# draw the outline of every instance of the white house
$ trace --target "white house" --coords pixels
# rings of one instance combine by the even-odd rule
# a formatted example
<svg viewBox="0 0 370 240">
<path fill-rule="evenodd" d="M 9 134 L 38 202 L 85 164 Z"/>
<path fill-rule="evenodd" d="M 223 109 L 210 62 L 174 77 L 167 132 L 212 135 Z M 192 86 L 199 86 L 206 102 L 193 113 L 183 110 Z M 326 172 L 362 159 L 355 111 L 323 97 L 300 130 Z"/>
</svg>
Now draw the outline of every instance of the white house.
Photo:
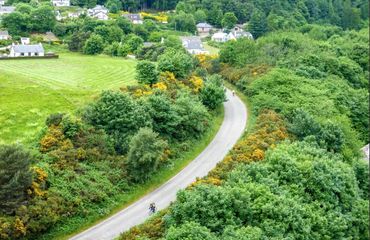
<svg viewBox="0 0 370 240">
<path fill-rule="evenodd" d="M 57 21 L 61 21 L 63 18 L 59 10 L 55 10 L 57 11 L 54 11 L 55 15 Z"/>
<path fill-rule="evenodd" d="M 15 7 L 11 6 L 1 6 L 0 4 L 0 15 L 8 14 L 13 12 L 15 11 Z"/>
<path fill-rule="evenodd" d="M 224 42 L 228 41 L 228 34 L 223 32 L 216 32 L 218 33 L 214 33 L 211 38 L 212 41 L 219 42 Z"/>
<path fill-rule="evenodd" d="M 0 5 L 5 5 L 5 0 L 0 0 Z"/>
<path fill-rule="evenodd" d="M 85 12 L 82 11 L 79 11 L 75 12 L 69 12 L 67 16 L 69 17 L 67 18 L 77 18 Z"/>
<path fill-rule="evenodd" d="M 123 14 L 122 16 L 126 18 L 132 22 L 134 24 L 143 24 L 143 19 L 142 19 L 140 14 Z"/>
<path fill-rule="evenodd" d="M 52 0 L 52 5 L 56 7 L 66 7 L 70 6 L 70 0 Z"/>
<path fill-rule="evenodd" d="M 41 43 L 34 45 L 17 45 L 13 44 L 10 49 L 10 52 L 9 57 L 20 57 L 39 56 L 44 56 L 44 49 Z"/>
<path fill-rule="evenodd" d="M 30 44 L 30 38 L 24 37 L 22 37 L 20 38 L 21 42 L 22 45 L 26 45 Z"/>
<path fill-rule="evenodd" d="M 7 40 L 11 39 L 11 37 L 8 32 L 9 31 L 0 31 L 0 40 Z"/>
<path fill-rule="evenodd" d="M 90 9 L 88 9 L 88 14 L 91 18 L 92 17 L 96 18 L 100 20 L 107 20 L 109 19 L 108 14 L 108 9 L 103 6 L 100 5 L 96 5 L 94 8 Z"/>
<path fill-rule="evenodd" d="M 210 24 L 206 23 L 198 23 L 196 26 L 197 30 L 199 34 L 209 34 L 209 33 L 213 28 Z"/>
<path fill-rule="evenodd" d="M 204 49 L 200 37 L 194 36 L 190 36 L 192 37 L 181 37 L 183 47 L 191 54 L 208 54 L 209 52 Z"/>
</svg>

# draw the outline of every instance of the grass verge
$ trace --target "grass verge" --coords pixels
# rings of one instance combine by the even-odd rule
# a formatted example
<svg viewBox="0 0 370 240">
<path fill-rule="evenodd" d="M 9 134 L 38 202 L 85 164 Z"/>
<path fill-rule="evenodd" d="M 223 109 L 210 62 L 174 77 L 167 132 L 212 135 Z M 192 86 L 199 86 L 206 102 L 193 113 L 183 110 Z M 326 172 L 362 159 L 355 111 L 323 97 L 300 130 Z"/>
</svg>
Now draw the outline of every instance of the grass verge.
<svg viewBox="0 0 370 240">
<path fill-rule="evenodd" d="M 63 219 L 62 223 L 57 224 L 50 232 L 38 238 L 39 240 L 54 239 L 63 240 L 68 238 L 81 232 L 113 215 L 143 197 L 147 194 L 160 186 L 173 177 L 185 167 L 203 151 L 213 139 L 217 133 L 223 121 L 224 115 L 224 108 L 221 107 L 212 113 L 212 118 L 209 128 L 203 137 L 193 142 L 194 148 L 186 152 L 180 157 L 176 159 L 170 167 L 164 168 L 159 171 L 146 183 L 132 187 L 130 191 L 115 196 L 107 202 L 91 206 L 90 212 L 94 213 L 86 217 L 79 216 Z"/>
</svg>

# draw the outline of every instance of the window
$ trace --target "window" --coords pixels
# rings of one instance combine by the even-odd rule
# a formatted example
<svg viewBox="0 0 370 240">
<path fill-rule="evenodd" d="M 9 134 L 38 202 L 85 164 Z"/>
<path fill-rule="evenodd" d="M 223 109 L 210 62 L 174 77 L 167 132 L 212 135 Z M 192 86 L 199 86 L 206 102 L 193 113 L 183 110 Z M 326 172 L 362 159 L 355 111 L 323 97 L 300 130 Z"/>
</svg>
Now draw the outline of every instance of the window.
<svg viewBox="0 0 370 240">
<path fill-rule="evenodd" d="M 24 56 L 24 53 L 19 54 L 22 56 Z"/>
<path fill-rule="evenodd" d="M 38 53 L 36 51 L 35 56 L 38 56 Z"/>
</svg>

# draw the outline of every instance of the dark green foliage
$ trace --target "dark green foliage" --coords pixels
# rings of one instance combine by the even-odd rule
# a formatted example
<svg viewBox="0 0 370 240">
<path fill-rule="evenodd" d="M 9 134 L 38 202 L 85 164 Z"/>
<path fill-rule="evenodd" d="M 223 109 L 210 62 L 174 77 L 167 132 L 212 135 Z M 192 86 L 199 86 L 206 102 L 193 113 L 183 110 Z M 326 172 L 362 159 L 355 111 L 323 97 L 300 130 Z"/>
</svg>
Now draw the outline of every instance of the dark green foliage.
<svg viewBox="0 0 370 240">
<path fill-rule="evenodd" d="M 136 73 L 137 73 L 136 77 L 139 83 L 143 84 L 147 84 L 151 86 L 157 82 L 159 77 L 159 74 L 157 70 L 156 69 L 156 65 L 153 63 L 145 60 L 138 62 L 138 63 L 136 67 Z"/>
<path fill-rule="evenodd" d="M 168 71 L 173 73 L 176 77 L 177 78 L 183 78 L 187 77 L 190 73 L 192 69 L 193 71 L 194 65 L 193 58 L 188 54 L 180 50 L 170 49 L 167 50 L 167 51 L 158 58 L 158 70 L 162 72 L 164 72 Z"/>
<path fill-rule="evenodd" d="M 170 138 L 174 138 L 177 136 L 178 126 L 180 122 L 181 118 L 176 110 L 171 98 L 165 94 L 158 92 L 151 95 L 145 100 L 148 105 L 149 113 L 153 121 L 153 130 L 165 136 Z"/>
<path fill-rule="evenodd" d="M 238 20 L 234 13 L 232 12 L 229 12 L 225 13 L 223 17 L 222 22 L 221 22 L 223 27 L 227 29 L 232 29 L 234 27 Z"/>
<path fill-rule="evenodd" d="M 167 142 L 160 139 L 157 133 L 153 132 L 150 128 L 141 128 L 137 133 L 131 140 L 129 147 L 129 151 L 127 157 L 127 165 L 129 174 L 135 182 L 145 182 L 149 178 L 152 173 L 156 171 L 162 158 L 164 154 L 164 151 L 167 146 Z"/>
<path fill-rule="evenodd" d="M 186 32 L 195 33 L 196 29 L 196 26 L 194 18 L 192 14 L 188 14 L 181 11 L 181 12 L 170 19 L 170 23 L 173 28 L 178 31 L 182 31 Z"/>
<path fill-rule="evenodd" d="M 263 12 L 262 12 L 257 9 L 252 13 L 251 19 L 248 26 L 248 29 L 252 34 L 254 38 L 258 38 L 268 31 L 267 27 L 266 16 Z"/>
<path fill-rule="evenodd" d="M 127 94 L 119 93 L 120 92 L 104 91 L 99 99 L 87 108 L 84 114 L 84 119 L 89 123 L 98 128 L 104 129 L 105 131 L 115 139 L 115 146 L 117 151 L 122 152 L 126 152 L 128 148 L 128 144 L 132 136 L 142 127 L 151 126 L 151 121 L 149 115 L 141 104 L 135 101 L 132 97 Z"/>
<path fill-rule="evenodd" d="M 47 117 L 46 122 L 45 122 L 48 127 L 52 126 L 50 125 L 54 125 L 56 126 L 60 124 L 63 118 L 64 114 L 62 113 L 55 113 L 57 114 L 52 114 Z"/>
<path fill-rule="evenodd" d="M 223 85 L 223 80 L 221 76 L 217 75 L 213 75 L 207 78 L 204 86 L 200 91 L 200 98 L 203 104 L 209 108 L 210 109 L 215 109 L 221 105 L 224 101 L 226 101 L 225 89 Z"/>
<path fill-rule="evenodd" d="M 27 189 L 31 186 L 32 178 L 32 174 L 30 170 L 30 163 L 31 157 L 29 153 L 19 146 L 13 145 L 8 146 L 6 145 L 0 145 L 0 213 L 12 214 L 20 205 L 24 203 L 27 198 Z"/>
</svg>

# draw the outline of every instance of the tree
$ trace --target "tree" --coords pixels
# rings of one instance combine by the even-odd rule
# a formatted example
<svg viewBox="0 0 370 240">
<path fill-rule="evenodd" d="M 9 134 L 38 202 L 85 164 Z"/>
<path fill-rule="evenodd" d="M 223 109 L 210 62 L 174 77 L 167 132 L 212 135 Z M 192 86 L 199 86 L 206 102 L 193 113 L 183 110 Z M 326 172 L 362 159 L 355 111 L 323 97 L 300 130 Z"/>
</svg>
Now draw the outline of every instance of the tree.
<svg viewBox="0 0 370 240">
<path fill-rule="evenodd" d="M 213 6 L 209 12 L 208 11 L 207 18 L 207 22 L 216 27 L 221 27 L 221 24 L 223 16 L 222 10 L 220 8 Z"/>
<path fill-rule="evenodd" d="M 207 16 L 205 12 L 206 11 L 204 11 L 200 9 L 198 9 L 194 14 L 194 18 L 196 22 L 196 23 L 205 22 L 207 20 Z"/>
<path fill-rule="evenodd" d="M 193 69 L 194 65 L 192 57 L 186 53 L 180 50 L 170 49 L 167 50 L 167 51 L 158 58 L 158 67 L 159 71 L 164 72 L 168 71 L 173 73 L 176 77 L 177 78 L 184 78 L 188 76 Z"/>
<path fill-rule="evenodd" d="M 84 46 L 83 50 L 85 54 L 93 55 L 102 53 L 102 52 L 104 48 L 104 42 L 101 36 L 93 34 L 87 40 Z"/>
<path fill-rule="evenodd" d="M 171 18 L 170 21 L 171 26 L 175 28 L 175 30 L 179 31 L 183 31 L 193 33 L 196 31 L 196 26 L 195 21 L 193 15 L 189 13 L 189 14 L 182 12 L 180 12 L 180 13 Z"/>
<path fill-rule="evenodd" d="M 89 32 L 77 31 L 73 33 L 70 40 L 68 42 L 68 49 L 71 51 L 82 51 L 86 41 L 90 36 L 90 34 Z"/>
<path fill-rule="evenodd" d="M 125 44 L 127 45 L 129 52 L 133 53 L 134 52 L 140 48 L 143 44 L 144 40 L 140 37 L 135 35 L 130 35 L 126 41 Z"/>
<path fill-rule="evenodd" d="M 232 12 L 229 12 L 225 13 L 223 17 L 222 22 L 221 22 L 223 27 L 227 29 L 232 29 L 234 27 L 238 20 L 234 13 Z"/>
<path fill-rule="evenodd" d="M 124 34 L 127 34 L 132 33 L 133 29 L 133 25 L 127 18 L 123 17 L 118 17 L 116 21 L 117 24 L 119 28 L 121 28 L 123 30 Z"/>
<path fill-rule="evenodd" d="M 30 20 L 28 15 L 17 12 L 13 12 L 11 13 L 3 16 L 2 19 L 2 25 L 7 28 L 7 29 L 11 35 L 15 35 L 18 36 L 27 33 L 28 31 L 29 22 Z"/>
<path fill-rule="evenodd" d="M 151 120 L 149 115 L 142 105 L 137 102 L 129 95 L 111 91 L 104 91 L 98 100 L 87 107 L 83 114 L 83 118 L 90 124 L 100 129 L 104 129 L 108 134 L 114 138 L 116 150 L 120 153 L 125 153 L 128 148 L 128 144 L 132 136 L 142 127 L 146 127 L 151 126 Z"/>
<path fill-rule="evenodd" d="M 12 214 L 21 204 L 27 197 L 27 189 L 31 186 L 32 178 L 32 174 L 30 170 L 30 154 L 23 149 L 19 146 L 11 145 L 10 146 L 4 145 L 0 145 L 0 212 L 8 214 Z"/>
<path fill-rule="evenodd" d="M 51 31 L 54 27 L 56 23 L 56 20 L 53 8 L 49 6 L 44 5 L 32 11 L 30 15 L 30 23 L 34 31 L 44 32 Z"/>
<path fill-rule="evenodd" d="M 149 128 L 141 128 L 137 133 L 132 139 L 129 146 L 129 151 L 127 157 L 127 165 L 130 176 L 134 179 L 135 182 L 145 182 L 153 172 L 157 169 L 161 159 L 167 146 L 167 142 L 159 138 L 158 133 L 153 132 L 153 130 Z"/>
<path fill-rule="evenodd" d="M 108 8 L 111 13 L 116 13 L 122 9 L 122 2 L 118 0 L 108 0 L 106 3 L 106 7 Z"/>
<path fill-rule="evenodd" d="M 170 227 L 165 237 L 165 240 L 189 240 L 193 239 L 200 240 L 214 240 L 218 239 L 215 235 L 210 232 L 210 230 L 196 222 L 188 222 L 178 227 Z"/>
<path fill-rule="evenodd" d="M 209 77 L 208 77 L 205 83 L 205 85 L 200 91 L 200 98 L 203 104 L 210 109 L 215 109 L 223 103 L 226 99 L 225 91 L 224 87 L 222 83 L 223 79 L 218 75 L 213 75 Z"/>
<path fill-rule="evenodd" d="M 151 86 L 158 81 L 159 75 L 158 70 L 157 72 L 155 64 L 149 61 L 144 60 L 137 63 L 136 70 L 137 75 L 136 77 L 139 83 L 144 84 L 148 84 Z"/>
<path fill-rule="evenodd" d="M 249 31 L 252 33 L 253 37 L 257 39 L 257 38 L 261 36 L 265 33 L 267 32 L 267 24 L 266 17 L 265 13 L 257 9 L 254 10 L 252 15 L 248 27 Z"/>
</svg>

